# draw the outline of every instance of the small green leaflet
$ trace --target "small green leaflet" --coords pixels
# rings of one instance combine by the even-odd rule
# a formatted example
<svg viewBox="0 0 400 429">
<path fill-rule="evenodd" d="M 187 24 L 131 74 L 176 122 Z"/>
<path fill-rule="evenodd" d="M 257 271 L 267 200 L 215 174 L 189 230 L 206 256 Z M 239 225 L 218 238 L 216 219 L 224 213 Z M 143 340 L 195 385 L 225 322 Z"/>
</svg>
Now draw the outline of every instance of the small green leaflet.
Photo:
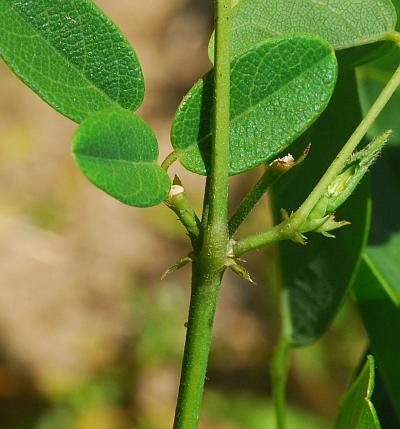
<svg viewBox="0 0 400 429">
<path fill-rule="evenodd" d="M 343 49 L 367 44 L 382 40 L 391 32 L 394 31 L 397 20 L 395 9 L 390 0 L 364 0 L 360 1 L 346 0 L 338 0 L 332 1 L 322 0 L 241 0 L 233 10 L 231 19 L 232 37 L 231 48 L 232 56 L 239 55 L 258 43 L 272 37 L 296 32 L 301 33 L 311 33 L 319 36 L 330 42 L 335 49 Z M 210 42 L 209 56 L 213 62 L 213 37 Z"/>
<path fill-rule="evenodd" d="M 360 373 L 346 394 L 341 404 L 338 418 L 334 429 L 382 429 L 374 407 L 371 401 L 374 387 L 375 370 L 373 357 L 369 356 L 365 365 Z"/>
<path fill-rule="evenodd" d="M 230 151 L 230 175 L 241 173 L 273 158 L 288 146 L 306 130 L 318 117 L 328 104 L 336 82 L 337 72 L 337 64 L 333 49 L 318 37 L 294 35 L 269 40 L 254 47 L 231 62 Z M 198 81 L 184 98 L 175 116 L 171 133 L 172 144 L 179 153 L 180 160 L 184 167 L 193 172 L 205 175 L 209 167 L 209 158 L 211 150 L 211 141 L 213 94 L 213 71 L 209 71 L 202 80 Z"/>
<path fill-rule="evenodd" d="M 118 107 L 134 110 L 140 105 L 144 94 L 144 83 L 140 65 L 135 54 L 127 41 L 114 24 L 89 0 L 0 0 L 0 55 L 18 77 L 57 111 L 79 123 L 93 113 L 107 108 Z"/>
<path fill-rule="evenodd" d="M 149 207 L 161 203 L 168 195 L 170 188 L 170 180 L 165 171 L 155 163 L 158 156 L 158 148 L 156 138 L 151 130 L 143 120 L 127 111 L 120 109 L 116 110 L 108 110 L 95 114 L 84 121 L 77 131 L 73 139 L 72 149 L 75 160 L 82 171 L 93 184 L 120 201 L 126 204 L 137 207 Z"/>
</svg>

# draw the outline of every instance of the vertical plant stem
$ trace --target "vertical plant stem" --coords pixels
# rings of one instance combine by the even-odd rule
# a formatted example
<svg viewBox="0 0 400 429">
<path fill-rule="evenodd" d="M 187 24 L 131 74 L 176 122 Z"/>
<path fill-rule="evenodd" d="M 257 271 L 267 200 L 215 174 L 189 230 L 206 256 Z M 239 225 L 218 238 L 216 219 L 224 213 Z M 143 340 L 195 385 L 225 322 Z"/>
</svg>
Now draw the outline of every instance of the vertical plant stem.
<svg viewBox="0 0 400 429">
<path fill-rule="evenodd" d="M 193 265 L 191 300 L 187 328 L 187 332 L 182 370 L 178 399 L 174 424 L 174 429 L 196 429 L 199 419 L 202 399 L 212 332 L 212 328 L 218 292 L 221 281 L 222 273 L 216 273 L 212 274 L 206 273 L 207 268 L 195 262 Z"/>
<path fill-rule="evenodd" d="M 279 338 L 272 357 L 271 368 L 271 375 L 273 399 L 275 409 L 276 425 L 277 429 L 287 429 L 286 408 L 286 385 L 288 369 L 288 360 L 290 347 L 288 331 L 289 322 L 288 321 L 288 311 L 285 291 L 283 289 L 280 293 L 281 301 L 281 311 L 280 315 L 281 319 L 281 325 Z"/>
<path fill-rule="evenodd" d="M 230 28 L 229 21 L 231 6 L 231 0 L 215 0 L 215 28 L 216 40 L 214 78 L 214 106 L 213 139 L 211 158 L 211 167 L 207 181 L 202 223 L 201 248 L 196 251 L 196 260 L 193 265 L 192 289 L 186 340 L 178 399 L 173 429 L 196 429 L 198 424 L 212 334 L 212 328 L 218 293 L 225 267 L 228 241 L 228 185 L 229 163 L 229 122 L 230 100 Z"/>
<path fill-rule="evenodd" d="M 228 233 L 227 225 L 228 207 L 228 186 L 229 164 L 230 159 L 229 152 L 229 131 L 230 109 L 230 29 L 229 18 L 231 5 L 229 0 L 215 0 L 215 42 L 216 46 L 215 53 L 214 82 L 215 89 L 214 94 L 214 106 L 213 139 L 211 158 L 211 170 L 209 175 L 208 214 L 205 236 L 212 240 L 215 233 L 217 233 L 220 242 L 227 239 Z"/>
<path fill-rule="evenodd" d="M 276 427 L 278 429 L 286 429 L 287 426 L 286 421 L 286 398 L 287 365 L 289 346 L 287 339 L 283 336 L 281 336 L 276 346 L 272 360 L 271 373 L 274 407 L 275 407 Z"/>
</svg>

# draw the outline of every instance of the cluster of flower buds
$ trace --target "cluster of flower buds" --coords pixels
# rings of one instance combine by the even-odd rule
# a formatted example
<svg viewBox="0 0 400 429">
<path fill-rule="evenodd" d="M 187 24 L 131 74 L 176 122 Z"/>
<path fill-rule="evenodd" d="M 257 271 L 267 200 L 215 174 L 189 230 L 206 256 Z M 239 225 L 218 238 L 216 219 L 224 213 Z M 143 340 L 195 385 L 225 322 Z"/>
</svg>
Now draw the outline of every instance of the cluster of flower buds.
<svg viewBox="0 0 400 429">
<path fill-rule="evenodd" d="M 302 228 L 301 232 L 312 231 L 318 232 L 329 237 L 335 237 L 329 232 L 349 224 L 347 221 L 335 221 L 335 211 L 348 199 L 378 156 L 384 145 L 388 140 L 393 131 L 386 131 L 361 150 L 355 152 L 347 162 L 343 169 L 330 184 L 323 195 L 310 213 L 308 218 Z"/>
</svg>

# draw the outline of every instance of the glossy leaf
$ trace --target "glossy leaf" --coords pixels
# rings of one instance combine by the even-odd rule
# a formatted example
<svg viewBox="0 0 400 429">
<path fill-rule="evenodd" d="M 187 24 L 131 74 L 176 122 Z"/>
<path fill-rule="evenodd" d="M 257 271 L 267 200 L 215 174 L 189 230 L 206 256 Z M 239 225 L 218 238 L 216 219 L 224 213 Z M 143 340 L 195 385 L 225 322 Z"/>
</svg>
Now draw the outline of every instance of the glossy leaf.
<svg viewBox="0 0 400 429">
<path fill-rule="evenodd" d="M 359 1 L 339 0 L 333 1 L 287 0 L 241 0 L 233 10 L 231 19 L 232 31 L 232 38 L 231 51 L 233 56 L 239 55 L 258 43 L 272 37 L 297 32 L 315 34 L 327 40 L 337 49 L 341 49 L 368 44 L 381 40 L 389 33 L 395 29 L 397 19 L 395 10 L 390 0 L 365 0 Z M 213 59 L 213 39 L 210 44 L 210 58 Z"/>
<path fill-rule="evenodd" d="M 364 257 L 354 285 L 353 289 L 362 318 L 369 337 L 372 349 L 376 357 L 379 370 L 385 385 L 386 390 L 389 394 L 397 414 L 400 419 L 400 369 L 399 365 L 400 353 L 400 343 L 399 339 L 400 325 L 400 306 L 394 304 L 393 300 L 379 275 L 367 257 Z"/>
<path fill-rule="evenodd" d="M 342 401 L 338 418 L 334 429 L 380 429 L 381 427 L 374 407 L 371 401 L 374 387 L 374 379 L 375 375 L 374 360 L 370 355 L 365 365 L 355 381 L 353 383 Z"/>
<path fill-rule="evenodd" d="M 363 112 L 366 113 L 383 89 L 390 78 L 393 74 L 400 63 L 400 49 L 397 48 L 384 57 L 361 67 L 357 71 L 357 77 L 360 99 Z M 394 134 L 392 141 L 400 141 L 400 123 L 399 119 L 400 105 L 400 90 L 397 90 L 369 131 L 369 137 L 375 136 L 385 130 L 393 128 Z"/>
<path fill-rule="evenodd" d="M 317 234 L 310 234 L 307 245 L 303 246 L 290 242 L 283 242 L 279 244 L 281 275 L 283 285 L 286 289 L 290 326 L 290 340 L 293 346 L 301 346 L 312 342 L 325 332 L 338 310 L 351 282 L 360 258 L 360 253 L 365 243 L 369 222 L 369 182 L 365 178 L 353 194 L 337 212 L 337 219 L 351 221 L 350 225 L 335 232 L 336 238 L 330 239 Z M 296 210 L 308 195 L 361 120 L 361 114 L 357 99 L 356 83 L 353 72 L 340 76 L 332 101 L 328 108 L 307 134 L 290 149 L 292 153 L 300 152 L 311 141 L 311 150 L 306 160 L 298 167 L 285 175 L 273 188 L 272 196 L 276 222 L 280 221 L 280 209 Z"/>
<path fill-rule="evenodd" d="M 279 38 L 260 44 L 233 61 L 231 65 L 231 101 L 230 150 L 231 154 L 230 175 L 241 173 L 275 157 L 298 137 L 312 124 L 325 108 L 332 94 L 336 80 L 337 64 L 332 48 L 317 37 L 295 35 L 287 38 Z M 171 137 L 174 148 L 180 151 L 180 161 L 188 170 L 204 175 L 209 166 L 211 139 L 213 95 L 213 71 L 211 71 L 190 90 L 179 107 L 172 126 Z"/>
<path fill-rule="evenodd" d="M 395 7 L 398 18 L 400 15 L 400 0 L 392 0 L 393 3 Z M 396 29 L 398 31 L 400 31 L 400 22 L 399 18 L 397 22 Z"/>
<path fill-rule="evenodd" d="M 140 65 L 128 42 L 110 20 L 89 0 L 0 0 L 0 54 L 16 75 L 55 109 L 78 123 L 93 113 L 107 108 L 120 106 L 130 110 L 135 110 L 143 100 L 144 86 Z"/>
<path fill-rule="evenodd" d="M 386 148 L 382 156 L 372 170 L 373 209 L 372 226 L 369 242 L 366 252 L 371 268 L 395 304 L 400 307 L 400 145 L 396 146 L 393 145 Z"/>
<path fill-rule="evenodd" d="M 83 122 L 73 138 L 73 155 L 78 165 L 82 171 L 92 183 L 113 197 L 126 204 L 137 207 L 147 207 L 159 204 L 167 197 L 170 187 L 169 177 L 164 170 L 155 163 L 158 156 L 158 148 L 156 139 L 153 133 L 143 120 L 123 109 L 103 111 L 92 116 Z"/>
<path fill-rule="evenodd" d="M 383 428 L 400 428 L 400 415 L 397 414 L 384 382 L 382 378 L 382 375 L 380 370 L 379 363 L 377 363 L 375 375 L 375 385 L 374 392 L 372 397 L 372 401 L 376 410 L 380 423 Z"/>
</svg>

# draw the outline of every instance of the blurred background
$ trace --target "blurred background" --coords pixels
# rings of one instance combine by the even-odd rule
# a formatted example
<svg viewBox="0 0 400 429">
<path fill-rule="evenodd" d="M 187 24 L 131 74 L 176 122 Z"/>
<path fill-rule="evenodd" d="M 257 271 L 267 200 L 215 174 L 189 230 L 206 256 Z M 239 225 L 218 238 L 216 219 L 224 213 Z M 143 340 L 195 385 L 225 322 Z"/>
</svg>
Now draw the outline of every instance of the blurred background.
<svg viewBox="0 0 400 429">
<path fill-rule="evenodd" d="M 162 281 L 161 274 L 189 250 L 187 238 L 174 216 L 165 206 L 140 210 L 123 206 L 89 184 L 73 163 L 68 146 L 76 125 L 51 109 L 26 87 L 1 62 L 0 72 L 0 429 L 168 429 L 172 424 L 183 348 L 190 287 L 190 269 L 186 268 Z M 268 367 L 277 329 L 273 263 L 274 249 L 252 255 L 247 265 L 258 285 L 254 288 L 228 273 L 223 284 L 216 318 L 214 340 L 210 359 L 203 416 L 200 425 L 201 429 L 256 429 L 273 427 Z M 196 80 L 210 68 L 207 56 L 207 43 L 212 30 L 212 1 L 178 0 L 116 1 L 96 0 L 97 4 L 114 20 L 134 46 L 143 67 L 147 90 L 144 104 L 139 113 L 155 130 L 160 146 L 160 160 L 170 152 L 169 133 L 170 123 L 180 99 Z M 331 428 L 339 402 L 367 348 L 367 340 L 357 313 L 351 303 L 346 303 L 330 331 L 315 346 L 293 351 L 288 390 L 292 428 Z M 204 179 L 190 175 L 177 166 L 171 171 L 179 174 L 196 206 L 200 208 Z M 259 171 L 232 180 L 232 205 L 236 203 L 256 179 Z M 248 231 L 269 224 L 268 202 L 264 200 L 245 227 Z"/>
</svg>

